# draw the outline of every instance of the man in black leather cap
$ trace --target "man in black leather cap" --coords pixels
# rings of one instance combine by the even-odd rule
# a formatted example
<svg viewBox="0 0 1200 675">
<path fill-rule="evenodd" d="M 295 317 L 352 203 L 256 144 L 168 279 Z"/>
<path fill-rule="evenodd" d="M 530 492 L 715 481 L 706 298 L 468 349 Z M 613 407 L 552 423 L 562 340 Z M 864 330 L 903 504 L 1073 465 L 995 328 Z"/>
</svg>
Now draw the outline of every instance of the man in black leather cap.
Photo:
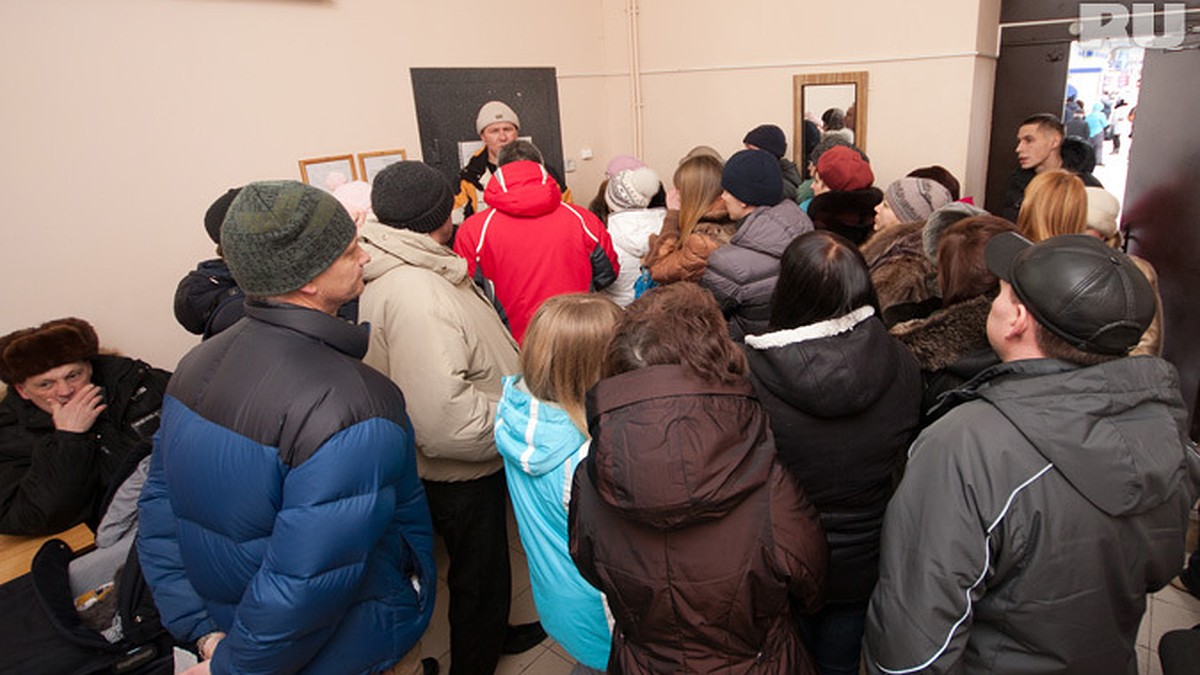
<svg viewBox="0 0 1200 675">
<path fill-rule="evenodd" d="M 1162 588 L 1180 570 L 1189 511 L 1200 479 L 1200 459 L 1189 439 L 1175 368 L 1154 356 L 1125 357 L 1154 317 L 1155 296 L 1144 276 L 1126 256 L 1083 234 L 1055 237 L 1035 245 L 1011 232 L 993 237 L 984 253 L 989 268 L 1003 281 L 988 318 L 988 340 L 1002 361 L 943 399 L 942 407 L 954 406 L 914 441 L 905 475 L 884 519 L 880 578 L 868 611 L 865 641 L 869 672 L 1047 672 L 1128 673 L 1136 669 L 1135 639 L 1149 592 Z"/>
</svg>

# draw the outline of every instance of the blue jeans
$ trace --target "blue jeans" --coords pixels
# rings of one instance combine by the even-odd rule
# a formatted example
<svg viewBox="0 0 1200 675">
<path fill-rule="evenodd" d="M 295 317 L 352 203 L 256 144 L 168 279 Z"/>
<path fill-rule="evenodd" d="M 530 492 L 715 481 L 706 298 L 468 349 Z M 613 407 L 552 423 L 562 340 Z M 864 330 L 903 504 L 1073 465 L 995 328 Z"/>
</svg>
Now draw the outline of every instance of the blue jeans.
<svg viewBox="0 0 1200 675">
<path fill-rule="evenodd" d="M 861 644 L 864 631 L 867 602 L 850 604 L 830 604 L 816 614 L 799 616 L 798 621 L 801 633 L 818 671 L 823 675 L 856 675 L 860 672 Z"/>
</svg>

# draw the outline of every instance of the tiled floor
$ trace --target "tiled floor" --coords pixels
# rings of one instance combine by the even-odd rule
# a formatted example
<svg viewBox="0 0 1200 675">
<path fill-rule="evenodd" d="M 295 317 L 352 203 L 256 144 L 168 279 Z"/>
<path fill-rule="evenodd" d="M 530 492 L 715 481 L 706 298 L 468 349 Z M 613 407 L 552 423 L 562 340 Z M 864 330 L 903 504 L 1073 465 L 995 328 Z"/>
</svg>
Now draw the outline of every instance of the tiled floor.
<svg viewBox="0 0 1200 675">
<path fill-rule="evenodd" d="M 1164 633 L 1179 628 L 1190 628 L 1200 623 L 1200 600 L 1170 586 L 1148 598 L 1147 607 L 1137 638 L 1139 675 L 1162 675 L 1156 646 Z M 575 661 L 551 639 L 547 638 L 543 643 L 522 654 L 502 657 L 496 675 L 568 675 Z M 443 673 L 449 672 L 449 633 L 447 615 L 448 594 L 445 581 L 447 559 L 444 547 L 438 539 L 436 558 L 439 570 L 438 598 L 433 619 L 422 640 L 422 657 L 438 657 Z M 509 620 L 517 624 L 537 620 L 537 615 L 532 598 L 526 560 L 519 539 L 515 522 L 509 513 L 509 531 L 512 573 L 513 603 Z M 1190 546 L 1196 545 L 1193 532 Z"/>
<path fill-rule="evenodd" d="M 567 675 L 576 663 L 552 638 L 547 638 L 539 645 L 524 653 L 502 657 L 496 671 L 496 675 Z M 433 618 L 422 640 L 422 657 L 438 657 L 443 674 L 448 673 L 449 659 L 449 630 L 447 614 L 448 591 L 445 580 L 448 559 L 442 542 L 438 538 L 435 556 L 439 573 L 438 595 Z M 534 621 L 538 619 L 531 591 L 527 563 L 520 542 L 517 527 L 510 509 L 508 527 L 511 559 L 513 600 L 510 615 L 510 623 L 517 624 Z"/>
</svg>

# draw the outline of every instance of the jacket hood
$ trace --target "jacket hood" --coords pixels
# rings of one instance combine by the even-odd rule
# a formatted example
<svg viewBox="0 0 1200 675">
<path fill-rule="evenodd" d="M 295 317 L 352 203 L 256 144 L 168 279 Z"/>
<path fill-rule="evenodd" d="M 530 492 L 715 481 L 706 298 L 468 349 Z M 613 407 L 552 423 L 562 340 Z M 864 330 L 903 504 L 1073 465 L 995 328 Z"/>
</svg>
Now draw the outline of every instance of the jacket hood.
<svg viewBox="0 0 1200 675">
<path fill-rule="evenodd" d="M 638 258 L 645 256 L 649 249 L 649 235 L 659 233 L 666 214 L 666 208 L 655 208 L 651 209 L 638 209 L 622 211 L 609 214 L 607 226 L 613 245 Z"/>
<path fill-rule="evenodd" d="M 798 236 L 813 230 L 813 225 L 807 214 L 792 200 L 784 200 L 771 207 L 758 207 L 742 221 L 730 243 L 751 250 L 765 254 L 777 259 L 781 257 L 788 244 Z"/>
<path fill-rule="evenodd" d="M 542 165 L 535 162 L 522 160 L 504 165 L 495 171 L 485 190 L 485 200 L 488 205 L 510 215 L 520 217 L 534 217 L 550 213 L 561 203 L 562 193 L 556 181 Z"/>
<path fill-rule="evenodd" d="M 540 476 L 557 469 L 572 455 L 586 447 L 587 439 L 578 429 L 563 408 L 553 403 L 537 399 L 529 393 L 519 376 L 506 376 L 504 380 L 502 394 L 498 406 L 494 430 L 497 448 L 501 456 L 530 476 Z"/>
<path fill-rule="evenodd" d="M 624 517 L 658 529 L 672 529 L 720 518 L 767 482 L 774 454 L 767 418 L 748 379 L 729 385 L 704 381 L 677 364 L 649 367 L 604 379 L 588 393 L 589 426 L 594 438 L 586 465 L 600 498 Z"/>
<path fill-rule="evenodd" d="M 438 243 L 426 234 L 390 227 L 370 218 L 363 226 L 361 233 L 364 247 L 372 258 L 363 269 L 364 281 L 368 283 L 379 278 L 393 269 L 406 265 L 432 270 L 457 285 L 467 278 L 467 262 L 449 248 Z"/>
<path fill-rule="evenodd" d="M 796 328 L 747 337 L 745 343 L 755 376 L 766 389 L 793 408 L 818 418 L 840 418 L 867 410 L 888 391 L 897 376 L 899 359 L 895 358 L 897 347 L 871 307 L 866 306 L 838 318 Z"/>
<path fill-rule="evenodd" d="M 1171 498 L 1187 475 L 1184 453 L 1189 445 L 1186 435 L 1186 414 L 1180 398 L 1177 373 L 1171 365 L 1153 356 L 1125 357 L 1096 366 L 1081 368 L 1059 361 L 1045 359 L 1011 362 L 994 367 L 969 384 L 1011 421 L 1072 486 L 1099 509 L 1112 516 L 1128 516 L 1152 510 Z M 1175 419 L 1174 426 L 1161 423 L 1168 415 Z"/>
</svg>

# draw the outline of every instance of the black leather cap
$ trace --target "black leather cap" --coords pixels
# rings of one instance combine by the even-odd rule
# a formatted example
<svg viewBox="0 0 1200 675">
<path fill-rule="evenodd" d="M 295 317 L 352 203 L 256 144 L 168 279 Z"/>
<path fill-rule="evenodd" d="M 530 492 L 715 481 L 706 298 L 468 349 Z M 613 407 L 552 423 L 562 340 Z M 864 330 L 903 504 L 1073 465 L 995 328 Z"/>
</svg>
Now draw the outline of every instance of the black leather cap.
<svg viewBox="0 0 1200 675">
<path fill-rule="evenodd" d="M 985 247 L 985 260 L 990 270 L 1011 285 L 1015 294 L 1041 325 L 1082 351 L 1101 354 L 1123 355 L 1136 345 L 1156 314 L 1156 297 L 1152 287 L 1138 267 L 1124 254 L 1107 246 L 1097 238 L 1082 234 L 1057 236 L 1035 244 L 1015 233 L 1007 232 L 994 236 Z"/>
</svg>

